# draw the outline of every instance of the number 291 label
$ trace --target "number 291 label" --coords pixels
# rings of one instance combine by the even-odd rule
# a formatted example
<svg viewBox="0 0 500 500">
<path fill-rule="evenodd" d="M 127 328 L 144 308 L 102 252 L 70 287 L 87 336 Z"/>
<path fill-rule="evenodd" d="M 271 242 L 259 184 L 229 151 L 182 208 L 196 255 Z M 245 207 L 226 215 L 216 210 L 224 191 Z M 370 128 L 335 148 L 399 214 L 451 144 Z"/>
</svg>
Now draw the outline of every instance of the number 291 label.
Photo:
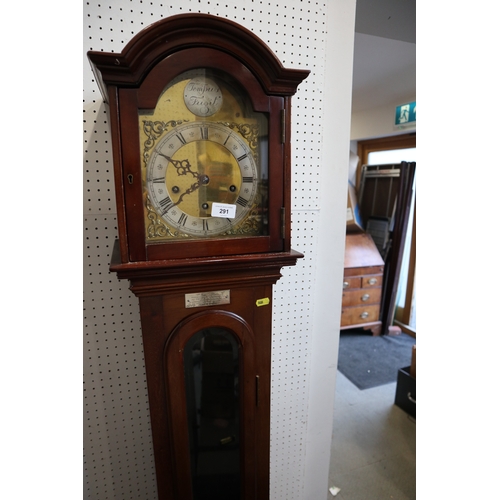
<svg viewBox="0 0 500 500">
<path fill-rule="evenodd" d="M 212 217 L 235 218 L 236 214 L 236 205 L 220 203 L 213 203 L 212 206 L 211 215 Z"/>
</svg>

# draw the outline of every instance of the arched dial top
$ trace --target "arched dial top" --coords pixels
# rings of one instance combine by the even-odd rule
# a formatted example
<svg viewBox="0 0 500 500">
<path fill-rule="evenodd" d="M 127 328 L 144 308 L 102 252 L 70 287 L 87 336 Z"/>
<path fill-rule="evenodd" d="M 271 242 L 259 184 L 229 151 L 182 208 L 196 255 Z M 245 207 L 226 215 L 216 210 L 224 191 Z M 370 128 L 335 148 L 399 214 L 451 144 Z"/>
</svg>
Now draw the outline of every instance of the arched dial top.
<svg viewBox="0 0 500 500">
<path fill-rule="evenodd" d="M 204 76 L 198 76 L 189 80 L 184 89 L 184 101 L 187 108 L 195 115 L 201 117 L 206 117 L 211 116 L 219 111 L 223 102 L 223 97 L 222 92 L 218 84 L 211 79 Z"/>
<path fill-rule="evenodd" d="M 152 153 L 147 168 L 147 189 L 150 200 L 156 212 L 169 226 L 189 235 L 200 236 L 218 235 L 232 231 L 239 225 L 252 208 L 257 192 L 258 173 L 252 152 L 246 142 L 234 131 L 223 124 L 203 121 L 194 121 L 177 127 L 162 138 Z"/>
</svg>

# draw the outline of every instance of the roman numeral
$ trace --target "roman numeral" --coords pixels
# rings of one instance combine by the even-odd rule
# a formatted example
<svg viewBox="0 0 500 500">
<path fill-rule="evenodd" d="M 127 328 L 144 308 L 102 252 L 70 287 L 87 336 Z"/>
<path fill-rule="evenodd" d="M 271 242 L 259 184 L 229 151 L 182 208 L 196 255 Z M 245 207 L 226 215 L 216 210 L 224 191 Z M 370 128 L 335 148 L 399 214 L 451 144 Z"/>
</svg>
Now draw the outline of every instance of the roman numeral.
<svg viewBox="0 0 500 500">
<path fill-rule="evenodd" d="M 243 183 L 252 183 L 253 181 L 253 177 L 249 176 L 250 177 L 243 177 L 242 179 Z"/>
<path fill-rule="evenodd" d="M 184 213 L 182 213 L 178 221 L 178 224 L 184 226 L 187 220 L 187 215 Z"/>
<path fill-rule="evenodd" d="M 163 183 L 165 182 L 165 178 L 163 177 L 156 177 L 158 178 L 153 178 L 152 182 L 155 183 Z"/>
<path fill-rule="evenodd" d="M 202 140 L 208 140 L 208 128 L 206 127 L 200 127 L 201 135 Z"/>
<path fill-rule="evenodd" d="M 248 204 L 248 200 L 239 196 L 237 200 L 236 199 L 236 203 L 244 207 Z"/>
<path fill-rule="evenodd" d="M 206 219 L 202 219 L 203 229 L 203 230 L 208 231 L 209 229 L 208 224 L 208 220 Z"/>
<path fill-rule="evenodd" d="M 245 152 L 245 154 L 241 156 L 238 158 L 237 159 L 238 162 L 242 161 L 243 159 L 247 158 L 247 154 Z"/>
<path fill-rule="evenodd" d="M 176 136 L 183 145 L 187 144 L 186 143 L 186 141 L 184 137 L 183 137 L 181 132 L 179 132 Z"/>
<path fill-rule="evenodd" d="M 163 215 L 171 209 L 174 205 L 174 204 L 171 199 L 168 196 L 158 202 L 163 210 L 162 215 Z"/>
</svg>

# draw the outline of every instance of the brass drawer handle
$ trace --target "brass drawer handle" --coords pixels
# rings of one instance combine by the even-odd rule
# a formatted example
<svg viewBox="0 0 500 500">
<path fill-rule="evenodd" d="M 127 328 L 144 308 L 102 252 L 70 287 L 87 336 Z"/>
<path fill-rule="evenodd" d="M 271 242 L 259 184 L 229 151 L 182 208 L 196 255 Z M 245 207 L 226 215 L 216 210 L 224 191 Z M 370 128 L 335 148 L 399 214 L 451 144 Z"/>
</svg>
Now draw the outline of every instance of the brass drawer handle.
<svg viewBox="0 0 500 500">
<path fill-rule="evenodd" d="M 364 294 L 361 298 L 362 301 L 367 301 L 370 297 L 370 295 L 368 294 Z"/>
<path fill-rule="evenodd" d="M 367 318 L 369 315 L 369 313 L 368 312 L 364 312 L 359 316 L 363 319 Z"/>
<path fill-rule="evenodd" d="M 343 287 L 344 289 L 348 287 L 349 286 L 349 282 L 348 281 L 344 281 L 343 283 Z"/>
<path fill-rule="evenodd" d="M 377 283 L 379 281 L 375 278 L 372 278 L 368 280 L 368 284 L 371 285 L 373 285 Z"/>
</svg>

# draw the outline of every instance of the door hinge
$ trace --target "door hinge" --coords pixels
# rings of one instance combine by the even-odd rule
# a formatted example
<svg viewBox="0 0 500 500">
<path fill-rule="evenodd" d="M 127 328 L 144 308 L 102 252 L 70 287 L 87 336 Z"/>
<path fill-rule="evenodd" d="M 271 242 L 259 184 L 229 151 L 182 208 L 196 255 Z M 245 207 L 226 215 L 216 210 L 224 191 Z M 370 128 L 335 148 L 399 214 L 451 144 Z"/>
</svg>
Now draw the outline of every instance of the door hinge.
<svg viewBox="0 0 500 500">
<path fill-rule="evenodd" d="M 283 145 L 286 141 L 286 111 L 287 110 L 283 109 L 281 111 L 281 142 Z"/>
</svg>

